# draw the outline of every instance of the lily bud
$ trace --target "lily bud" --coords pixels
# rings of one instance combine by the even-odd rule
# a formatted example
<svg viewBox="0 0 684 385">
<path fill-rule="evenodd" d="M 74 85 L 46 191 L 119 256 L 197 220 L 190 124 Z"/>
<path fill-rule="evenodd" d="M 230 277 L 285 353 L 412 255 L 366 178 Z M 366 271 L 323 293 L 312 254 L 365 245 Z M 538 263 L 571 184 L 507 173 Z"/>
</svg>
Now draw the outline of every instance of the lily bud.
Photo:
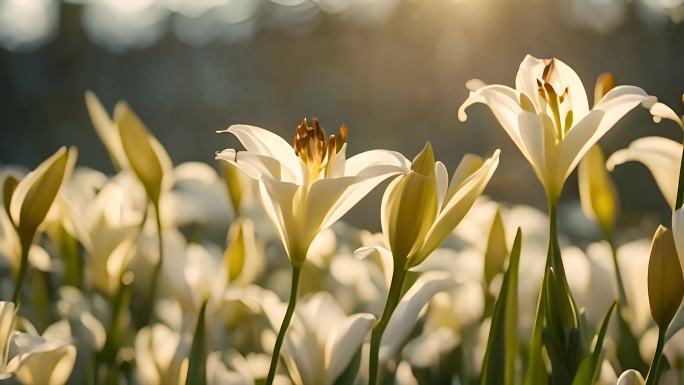
<svg viewBox="0 0 684 385">
<path fill-rule="evenodd" d="M 621 374 L 617 381 L 617 385 L 644 385 L 645 381 L 642 376 L 637 370 L 629 369 Z"/>
<path fill-rule="evenodd" d="M 660 225 L 656 231 L 652 243 L 648 271 L 648 291 L 652 317 L 660 329 L 665 330 L 669 325 L 677 311 L 684 296 L 684 279 L 679 262 L 672 231 Z"/>
<path fill-rule="evenodd" d="M 10 205 L 10 214 L 12 221 L 16 227 L 23 245 L 29 245 L 36 231 L 45 218 L 57 195 L 63 183 L 68 177 L 76 161 L 76 149 L 63 147 L 39 165 L 36 169 L 25 176 L 16 186 L 12 195 Z"/>
<path fill-rule="evenodd" d="M 248 284 L 253 282 L 261 272 L 263 262 L 261 253 L 255 237 L 253 222 L 247 218 L 240 218 L 231 225 L 228 235 L 228 245 L 223 256 L 223 267 L 229 283 L 235 283 Z"/>
<path fill-rule="evenodd" d="M 509 253 L 506 242 L 505 233 L 505 229 L 499 208 L 497 209 L 489 232 L 486 249 L 484 257 L 484 273 L 485 281 L 488 287 L 495 276 L 503 272 L 504 270 L 506 258 L 508 257 Z"/>
<path fill-rule="evenodd" d="M 151 202 L 158 206 L 162 190 L 165 167 L 170 161 L 162 146 L 149 132 L 143 123 L 127 104 L 121 102 L 116 108 L 114 113 L 123 149 L 131 168 L 143 185 Z"/>
<path fill-rule="evenodd" d="M 408 259 L 419 251 L 429 230 L 437 216 L 438 202 L 435 174 L 435 162 L 433 150 L 431 144 L 427 143 L 421 153 L 416 156 L 411 166 L 411 171 L 397 178 L 390 184 L 384 196 L 382 205 L 383 231 L 387 238 L 387 242 L 394 257 L 395 265 L 403 267 Z"/>
<path fill-rule="evenodd" d="M 597 222 L 605 234 L 611 234 L 613 230 L 616 219 L 619 209 L 619 200 L 615 186 L 608 173 L 605 166 L 606 162 L 604 154 L 599 145 L 593 145 L 579 164 L 578 179 L 581 205 L 584 213 L 587 217 Z"/>
</svg>

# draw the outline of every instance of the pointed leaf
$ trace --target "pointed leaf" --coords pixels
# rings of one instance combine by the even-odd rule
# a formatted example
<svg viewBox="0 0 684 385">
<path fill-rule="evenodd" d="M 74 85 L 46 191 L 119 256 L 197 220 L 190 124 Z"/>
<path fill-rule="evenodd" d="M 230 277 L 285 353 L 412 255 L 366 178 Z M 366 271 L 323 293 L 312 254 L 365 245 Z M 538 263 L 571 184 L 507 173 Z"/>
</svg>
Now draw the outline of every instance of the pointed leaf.
<svg viewBox="0 0 684 385">
<path fill-rule="evenodd" d="M 206 385 L 207 383 L 206 363 L 208 354 L 207 351 L 205 316 L 207 303 L 205 300 L 200 310 L 195 331 L 193 336 L 193 340 L 189 357 L 188 369 L 187 373 L 186 384 L 201 385 Z"/>
<path fill-rule="evenodd" d="M 596 340 L 594 350 L 591 355 L 587 356 L 581 363 L 574 379 L 572 385 L 594 385 L 600 372 L 603 343 L 611 316 L 616 304 L 614 301 L 605 316 L 595 340 Z"/>
<path fill-rule="evenodd" d="M 502 288 L 494 310 L 480 381 L 481 385 L 513 385 L 515 381 L 515 364 L 518 347 L 517 325 L 518 311 L 518 269 L 520 256 L 521 238 L 521 231 L 518 229 L 512 250 L 508 269 L 505 274 Z"/>
</svg>

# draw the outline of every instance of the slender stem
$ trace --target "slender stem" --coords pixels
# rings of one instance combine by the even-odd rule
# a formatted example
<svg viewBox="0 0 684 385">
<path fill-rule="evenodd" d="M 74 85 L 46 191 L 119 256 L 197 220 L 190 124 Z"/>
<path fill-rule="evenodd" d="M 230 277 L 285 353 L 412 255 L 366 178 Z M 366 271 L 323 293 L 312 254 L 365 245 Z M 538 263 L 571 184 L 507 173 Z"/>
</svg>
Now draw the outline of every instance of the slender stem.
<svg viewBox="0 0 684 385">
<path fill-rule="evenodd" d="M 620 268 L 618 263 L 617 254 L 617 249 L 613 239 L 612 234 L 606 234 L 606 239 L 610 246 L 616 279 L 616 285 L 617 285 L 620 302 L 621 306 L 628 306 L 628 302 L 627 298 L 626 291 Z"/>
<path fill-rule="evenodd" d="M 657 345 L 656 349 L 646 380 L 646 385 L 656 385 L 659 377 L 660 368 L 660 364 L 662 360 L 662 355 L 666 339 L 665 337 L 666 333 L 666 328 L 659 328 L 659 333 Z"/>
<path fill-rule="evenodd" d="M 374 385 L 379 383 L 379 353 L 382 336 L 399 301 L 401 297 L 401 292 L 406 276 L 406 272 L 403 265 L 395 263 L 394 269 L 391 282 L 387 300 L 385 306 L 381 319 L 372 330 L 369 361 L 369 376 L 368 381 L 369 385 Z"/>
<path fill-rule="evenodd" d="M 151 276 L 151 285 L 149 299 L 145 324 L 149 324 L 154 314 L 155 302 L 159 283 L 158 283 L 163 264 L 164 255 L 163 244 L 163 236 L 161 219 L 159 205 L 155 205 L 154 209 L 155 211 L 155 218 L 157 234 L 158 248 L 158 259 Z"/>
<path fill-rule="evenodd" d="M 33 235 L 29 237 L 21 237 L 21 251 L 20 264 L 12 300 L 18 308 L 20 298 L 21 290 L 26 274 L 28 268 L 29 260 L 29 254 L 30 248 L 32 243 Z"/>
<path fill-rule="evenodd" d="M 290 296 L 285 316 L 281 324 L 276 341 L 271 360 L 268 376 L 266 381 L 266 385 L 272 385 L 274 380 L 281 349 L 286 332 L 288 328 L 296 306 L 297 296 L 301 268 L 292 264 L 292 276 Z"/>
<path fill-rule="evenodd" d="M 675 205 L 673 211 L 681 208 L 684 202 L 684 172 L 682 172 L 684 169 L 684 145 L 682 148 L 682 157 L 680 162 L 679 175 L 678 186 Z"/>
</svg>

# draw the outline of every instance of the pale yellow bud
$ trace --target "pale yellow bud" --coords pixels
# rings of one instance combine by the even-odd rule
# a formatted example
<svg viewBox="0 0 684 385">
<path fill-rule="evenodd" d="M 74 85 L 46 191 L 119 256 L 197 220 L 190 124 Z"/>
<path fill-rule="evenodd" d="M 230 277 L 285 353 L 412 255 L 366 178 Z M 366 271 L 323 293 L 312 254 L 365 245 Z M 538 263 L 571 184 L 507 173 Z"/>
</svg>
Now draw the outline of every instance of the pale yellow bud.
<svg viewBox="0 0 684 385">
<path fill-rule="evenodd" d="M 604 153 L 598 145 L 593 145 L 579 164 L 578 179 L 582 210 L 587 217 L 597 222 L 605 234 L 612 234 L 619 208 L 619 200 L 615 186 L 609 175 L 605 166 L 606 163 Z"/>
<path fill-rule="evenodd" d="M 655 233 L 652 244 L 648 270 L 648 291 L 652 317 L 658 326 L 663 330 L 667 328 L 677 311 L 684 296 L 684 280 L 676 249 L 672 231 L 664 226 L 659 226 Z"/>
</svg>

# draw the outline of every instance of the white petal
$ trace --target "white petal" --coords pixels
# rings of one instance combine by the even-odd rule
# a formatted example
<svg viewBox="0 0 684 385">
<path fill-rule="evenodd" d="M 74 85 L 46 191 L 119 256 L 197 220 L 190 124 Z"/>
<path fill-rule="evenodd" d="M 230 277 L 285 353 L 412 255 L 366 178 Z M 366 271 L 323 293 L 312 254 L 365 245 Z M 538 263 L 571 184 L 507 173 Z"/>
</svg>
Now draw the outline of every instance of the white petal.
<svg viewBox="0 0 684 385">
<path fill-rule="evenodd" d="M 617 151 L 610 156 L 607 161 L 607 167 L 610 171 L 617 165 L 630 161 L 638 161 L 642 163 L 649 169 L 662 193 L 671 208 L 674 208 L 678 184 L 679 174 L 682 152 L 682 144 L 676 141 L 667 138 L 654 136 L 641 138 L 634 141 L 626 148 Z"/>
<path fill-rule="evenodd" d="M 344 175 L 347 176 L 353 176 L 362 174 L 368 172 L 367 169 L 373 170 L 374 167 L 379 166 L 392 166 L 385 169 L 388 171 L 393 170 L 396 172 L 409 171 L 411 164 L 411 162 L 398 152 L 378 149 L 379 150 L 372 150 L 360 153 L 351 157 L 346 160 Z M 377 170 L 371 172 L 377 174 Z"/>
<path fill-rule="evenodd" d="M 546 179 L 548 165 L 545 160 L 545 146 L 544 129 L 542 126 L 541 117 L 535 113 L 531 112 L 523 112 L 518 116 L 521 136 L 526 149 L 526 156 L 533 168 L 539 179 L 544 183 Z"/>
<path fill-rule="evenodd" d="M 644 385 L 645 382 L 642 376 L 637 370 L 629 369 L 621 374 L 617 381 L 617 385 Z"/>
<path fill-rule="evenodd" d="M 422 309 L 435 294 L 452 286 L 453 282 L 449 274 L 440 272 L 430 272 L 422 275 L 406 293 L 397 306 L 382 337 L 380 352 L 380 360 L 385 361 L 396 354 L 400 349 L 408 335 L 414 326 Z"/>
<path fill-rule="evenodd" d="M 611 89 L 595 106 L 593 110 L 600 110 L 605 112 L 605 113 L 594 136 L 594 143 L 599 139 L 619 121 L 623 116 L 636 107 L 652 98 L 641 88 L 633 86 L 623 85 Z"/>
<path fill-rule="evenodd" d="M 564 182 L 588 150 L 592 146 L 604 135 L 599 133 L 601 125 L 606 116 L 603 111 L 594 109 L 588 113 L 585 117 L 572 127 L 564 139 L 561 143 L 560 154 L 556 171 Z"/>
<path fill-rule="evenodd" d="M 271 157 L 246 151 L 237 151 L 233 149 L 226 149 L 215 155 L 215 159 L 223 160 L 234 165 L 250 177 L 254 179 L 258 179 L 263 175 L 267 175 L 274 179 L 281 179 L 281 172 L 283 168 L 281 164 L 278 160 Z M 285 176 L 289 170 L 285 168 Z M 293 181 L 290 177 L 288 181 Z"/>
<path fill-rule="evenodd" d="M 448 172 L 445 165 L 440 161 L 435 162 L 435 171 L 436 187 L 438 198 L 438 207 L 442 207 L 443 202 L 446 195 L 449 183 Z"/>
<path fill-rule="evenodd" d="M 301 176 L 300 160 L 296 155 L 293 148 L 284 139 L 272 132 L 258 127 L 247 125 L 233 125 L 221 132 L 230 132 L 238 138 L 247 151 L 277 159 L 295 175 Z"/>
<path fill-rule="evenodd" d="M 675 122 L 684 130 L 684 123 L 681 117 L 676 114 L 670 107 L 662 103 L 658 102 L 651 106 L 649 111 L 653 116 L 654 121 L 658 122 L 662 119 L 667 119 L 671 120 Z"/>
<path fill-rule="evenodd" d="M 332 384 L 346 368 L 363 343 L 368 332 L 372 327 L 376 316 L 366 313 L 361 314 L 355 314 L 347 318 L 340 324 L 334 327 L 326 344 L 325 351 L 326 364 L 325 383 Z"/>
<path fill-rule="evenodd" d="M 459 107 L 458 116 L 461 121 L 465 121 L 468 118 L 464 110 L 471 105 L 477 103 L 487 104 L 500 124 L 523 154 L 526 156 L 525 148 L 519 133 L 518 116 L 523 110 L 519 103 L 519 93 L 515 90 L 509 87 L 501 85 L 488 85 L 470 93 L 468 99 Z"/>
<path fill-rule="evenodd" d="M 516 75 L 515 84 L 516 90 L 525 94 L 534 102 L 537 110 L 540 111 L 544 109 L 539 105 L 537 97 L 534 96 L 538 94 L 537 80 L 541 79 L 545 65 L 544 60 L 540 59 L 528 54 L 523 60 L 520 65 Z"/>
<path fill-rule="evenodd" d="M 446 202 L 426 236 L 425 242 L 421 250 L 418 254 L 418 259 L 409 261 L 410 267 L 415 266 L 424 260 L 441 243 L 463 218 L 487 185 L 498 165 L 500 151 L 496 150 L 492 157 L 486 160 L 480 169 L 472 175 L 463 183 L 461 188 Z"/>
<path fill-rule="evenodd" d="M 374 256 L 378 258 L 385 278 L 386 287 L 387 289 L 390 287 L 393 271 L 393 257 L 390 250 L 383 247 L 377 246 L 370 247 L 362 247 L 358 249 L 354 252 L 354 256 L 358 258 L 364 258 Z"/>
<path fill-rule="evenodd" d="M 300 186 L 294 184 L 265 177 L 259 182 L 260 190 L 260 195 L 264 209 L 267 215 L 276 228 L 283 244 L 287 251 L 290 258 L 293 258 L 293 253 L 298 252 L 305 252 L 297 248 L 301 245 L 297 245 L 299 225 L 295 219 L 295 215 L 293 207 L 295 196 Z M 298 258 L 305 258 L 305 256 L 298 256 Z"/>
<path fill-rule="evenodd" d="M 589 111 L 589 106 L 585 89 L 578 75 L 570 66 L 558 59 L 555 59 L 555 72 L 559 77 L 559 84 L 563 89 L 567 86 L 570 97 L 570 102 L 572 107 L 574 118 L 578 120 L 584 118 Z M 557 91 L 562 92 L 560 88 Z"/>
</svg>

